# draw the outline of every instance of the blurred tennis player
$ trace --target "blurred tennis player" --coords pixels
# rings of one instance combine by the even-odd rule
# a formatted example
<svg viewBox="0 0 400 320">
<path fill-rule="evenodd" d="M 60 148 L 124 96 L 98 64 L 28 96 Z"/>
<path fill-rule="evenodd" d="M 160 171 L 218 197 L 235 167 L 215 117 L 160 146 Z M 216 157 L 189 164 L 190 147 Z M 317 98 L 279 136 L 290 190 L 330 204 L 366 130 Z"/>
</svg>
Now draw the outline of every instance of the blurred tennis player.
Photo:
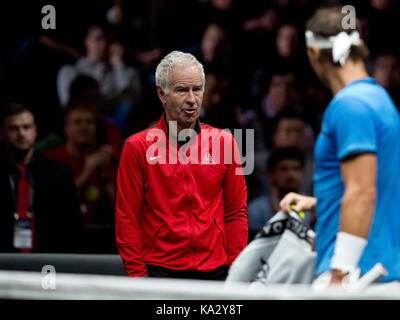
<svg viewBox="0 0 400 320">
<path fill-rule="evenodd" d="M 282 198 L 281 206 L 284 211 L 289 211 L 290 204 L 296 204 L 296 211 L 309 210 L 316 206 L 317 221 L 316 225 L 317 279 L 328 278 L 330 284 L 345 284 L 359 271 L 364 274 L 379 262 L 383 264 L 389 274 L 380 281 L 400 280 L 400 210 L 397 206 L 400 202 L 400 120 L 397 110 L 388 93 L 371 78 L 367 75 L 364 60 L 369 51 L 360 39 L 358 30 L 343 30 L 341 23 L 343 17 L 340 7 L 318 9 L 307 24 L 306 39 L 308 57 L 315 72 L 323 83 L 330 88 L 334 96 L 325 112 L 320 133 L 316 144 L 315 155 L 314 198 L 291 193 Z"/>
</svg>

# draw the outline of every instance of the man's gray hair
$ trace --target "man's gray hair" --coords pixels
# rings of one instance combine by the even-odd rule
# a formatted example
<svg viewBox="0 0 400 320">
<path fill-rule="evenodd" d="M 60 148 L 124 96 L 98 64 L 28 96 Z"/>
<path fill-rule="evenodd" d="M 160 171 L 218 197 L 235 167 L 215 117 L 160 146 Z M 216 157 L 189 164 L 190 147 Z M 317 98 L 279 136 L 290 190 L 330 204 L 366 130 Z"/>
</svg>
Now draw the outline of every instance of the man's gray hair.
<svg viewBox="0 0 400 320">
<path fill-rule="evenodd" d="M 193 65 L 197 66 L 200 70 L 202 74 L 202 79 L 203 91 L 205 87 L 205 76 L 204 69 L 202 65 L 192 54 L 179 51 L 173 51 L 170 53 L 161 60 L 156 69 L 155 77 L 157 86 L 161 87 L 164 93 L 168 94 L 169 80 L 170 72 L 174 66 L 189 66 Z"/>
</svg>

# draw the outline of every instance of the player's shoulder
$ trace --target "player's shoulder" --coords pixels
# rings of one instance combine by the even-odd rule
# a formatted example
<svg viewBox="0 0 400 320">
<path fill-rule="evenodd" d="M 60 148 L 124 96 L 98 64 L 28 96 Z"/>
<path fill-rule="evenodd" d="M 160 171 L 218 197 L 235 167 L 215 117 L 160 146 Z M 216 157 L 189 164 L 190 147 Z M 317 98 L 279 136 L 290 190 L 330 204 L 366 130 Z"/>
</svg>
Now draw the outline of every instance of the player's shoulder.
<svg viewBox="0 0 400 320">
<path fill-rule="evenodd" d="M 371 104 L 367 97 L 363 94 L 359 92 L 347 90 L 347 91 L 340 92 L 333 98 L 326 111 L 327 118 L 338 118 L 347 119 L 348 117 L 366 115 L 371 115 Z"/>
<path fill-rule="evenodd" d="M 126 138 L 124 144 L 124 148 L 128 145 L 134 149 L 147 146 L 149 142 L 153 141 L 148 137 L 150 136 L 156 131 L 162 131 L 161 129 L 156 126 L 154 126 L 133 134 Z"/>
</svg>

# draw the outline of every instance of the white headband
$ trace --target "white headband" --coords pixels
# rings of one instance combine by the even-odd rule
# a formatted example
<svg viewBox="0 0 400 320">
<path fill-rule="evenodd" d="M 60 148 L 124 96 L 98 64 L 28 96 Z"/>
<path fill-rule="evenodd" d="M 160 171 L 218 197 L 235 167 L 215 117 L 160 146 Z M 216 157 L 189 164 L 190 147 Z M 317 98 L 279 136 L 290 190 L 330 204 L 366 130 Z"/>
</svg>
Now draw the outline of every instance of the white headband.
<svg viewBox="0 0 400 320">
<path fill-rule="evenodd" d="M 339 62 L 342 67 L 344 65 L 350 53 L 350 49 L 352 45 L 356 46 L 360 44 L 360 37 L 358 31 L 353 31 L 350 35 L 345 32 L 341 32 L 335 36 L 332 36 L 328 38 L 316 37 L 312 31 L 308 30 L 305 33 L 306 40 L 306 44 L 307 48 L 313 45 L 321 49 L 332 49 L 333 62 Z"/>
</svg>

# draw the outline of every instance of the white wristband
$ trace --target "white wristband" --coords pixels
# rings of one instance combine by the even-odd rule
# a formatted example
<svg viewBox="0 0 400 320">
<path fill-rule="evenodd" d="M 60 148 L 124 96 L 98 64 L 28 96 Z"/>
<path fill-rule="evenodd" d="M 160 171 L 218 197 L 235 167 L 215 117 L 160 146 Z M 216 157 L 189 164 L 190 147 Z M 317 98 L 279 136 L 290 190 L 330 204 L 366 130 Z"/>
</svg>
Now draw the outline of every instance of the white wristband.
<svg viewBox="0 0 400 320">
<path fill-rule="evenodd" d="M 344 232 L 339 232 L 336 238 L 336 242 L 333 256 L 331 262 L 331 269 L 336 269 L 341 270 L 345 272 L 351 272 L 357 269 L 359 261 L 367 243 L 366 239 Z"/>
</svg>

